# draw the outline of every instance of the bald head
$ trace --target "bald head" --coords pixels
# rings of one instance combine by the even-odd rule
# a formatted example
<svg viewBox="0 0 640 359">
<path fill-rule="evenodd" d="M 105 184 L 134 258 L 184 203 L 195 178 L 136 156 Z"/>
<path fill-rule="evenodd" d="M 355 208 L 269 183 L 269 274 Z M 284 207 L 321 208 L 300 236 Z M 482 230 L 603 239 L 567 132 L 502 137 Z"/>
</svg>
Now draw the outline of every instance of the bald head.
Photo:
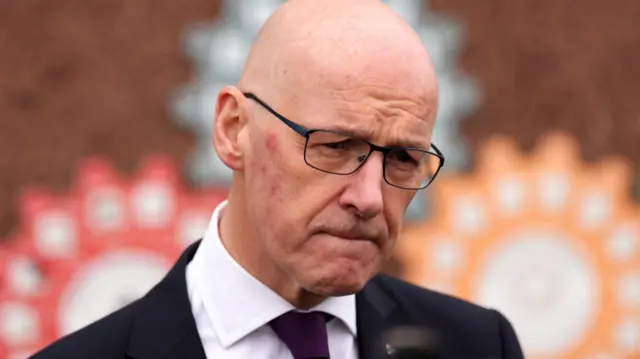
<svg viewBox="0 0 640 359">
<path fill-rule="evenodd" d="M 420 93 L 433 98 L 437 93 L 437 83 L 429 55 L 419 37 L 411 27 L 389 7 L 377 0 L 291 0 L 280 8 L 267 22 L 261 31 L 248 58 L 245 70 L 239 87 L 256 91 L 283 94 L 313 94 L 319 90 L 348 91 L 361 86 L 393 86 L 396 91 Z"/>
</svg>

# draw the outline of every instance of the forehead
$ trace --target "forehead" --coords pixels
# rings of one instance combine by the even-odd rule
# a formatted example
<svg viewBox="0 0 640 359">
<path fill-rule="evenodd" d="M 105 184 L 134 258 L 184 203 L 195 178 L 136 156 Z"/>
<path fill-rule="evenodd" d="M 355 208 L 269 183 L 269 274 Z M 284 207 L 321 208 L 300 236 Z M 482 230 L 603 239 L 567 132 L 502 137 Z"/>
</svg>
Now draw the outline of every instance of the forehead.
<svg viewBox="0 0 640 359">
<path fill-rule="evenodd" d="M 330 51 L 321 47 L 305 51 L 289 51 L 287 56 L 281 56 L 272 70 L 279 99 L 278 104 L 292 120 L 311 128 L 347 130 L 362 136 L 379 145 L 392 145 L 399 141 L 409 141 L 428 146 L 438 106 L 438 87 L 436 75 L 422 47 L 410 47 L 401 51 L 390 51 L 386 48 L 362 49 L 356 44 L 352 51 L 344 54 L 340 51 Z"/>
<path fill-rule="evenodd" d="M 323 90 L 319 88 L 310 95 L 299 94 L 293 101 L 289 102 L 294 107 L 291 112 L 296 116 L 293 120 L 309 128 L 335 130 L 349 133 L 377 144 L 385 146 L 401 146 L 427 148 L 429 147 L 437 109 L 437 97 L 432 94 L 409 91 L 385 86 L 359 86 L 351 88 L 332 88 Z"/>
</svg>

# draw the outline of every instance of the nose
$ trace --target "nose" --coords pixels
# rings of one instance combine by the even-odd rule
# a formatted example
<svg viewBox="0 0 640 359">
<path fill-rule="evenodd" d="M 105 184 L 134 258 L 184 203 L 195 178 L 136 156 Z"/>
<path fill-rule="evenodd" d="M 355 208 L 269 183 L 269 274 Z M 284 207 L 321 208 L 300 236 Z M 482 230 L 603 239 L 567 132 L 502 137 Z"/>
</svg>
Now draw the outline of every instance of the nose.
<svg viewBox="0 0 640 359">
<path fill-rule="evenodd" d="M 384 184 L 383 171 L 382 165 L 383 161 L 381 153 L 374 152 L 360 168 L 354 173 L 348 177 L 349 183 L 347 187 L 340 197 L 340 205 L 347 208 L 349 211 L 365 220 L 373 218 L 383 211 L 383 200 L 382 189 Z"/>
</svg>

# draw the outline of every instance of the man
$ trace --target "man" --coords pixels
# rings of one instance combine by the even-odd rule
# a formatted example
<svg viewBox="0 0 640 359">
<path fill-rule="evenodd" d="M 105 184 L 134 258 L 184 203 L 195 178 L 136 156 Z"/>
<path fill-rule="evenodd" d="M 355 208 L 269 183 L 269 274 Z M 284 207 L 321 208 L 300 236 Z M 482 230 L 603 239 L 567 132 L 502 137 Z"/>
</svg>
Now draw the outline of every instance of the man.
<svg viewBox="0 0 640 359">
<path fill-rule="evenodd" d="M 443 155 L 430 143 L 438 105 L 438 83 L 428 55 L 417 34 L 382 2 L 372 0 L 295 0 L 288 2 L 266 23 L 255 43 L 238 86 L 223 88 L 218 97 L 214 134 L 216 150 L 223 162 L 235 172 L 228 200 L 216 209 L 204 239 L 187 249 L 170 273 L 143 298 L 46 348 L 34 358 L 150 359 L 155 358 L 295 358 L 371 359 L 403 349 L 383 340 L 386 331 L 403 325 L 429 329 L 439 340 L 431 342 L 442 358 L 520 358 L 524 357 L 510 323 L 500 313 L 376 274 L 391 255 L 402 226 L 403 215 L 415 193 L 431 183 L 444 163 Z"/>
</svg>

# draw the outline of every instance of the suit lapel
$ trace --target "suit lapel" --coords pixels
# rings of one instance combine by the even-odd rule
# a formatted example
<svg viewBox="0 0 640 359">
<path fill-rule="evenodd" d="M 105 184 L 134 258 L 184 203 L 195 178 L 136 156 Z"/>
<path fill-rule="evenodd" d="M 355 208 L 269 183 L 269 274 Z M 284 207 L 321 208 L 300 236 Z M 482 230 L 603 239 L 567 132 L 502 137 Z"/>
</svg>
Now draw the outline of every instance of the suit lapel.
<svg viewBox="0 0 640 359">
<path fill-rule="evenodd" d="M 186 281 L 186 267 L 193 257 L 199 245 L 199 241 L 189 247 L 182 255 L 176 264 L 162 281 L 155 286 L 138 304 L 139 309 L 134 320 L 128 352 L 129 357 L 139 359 L 174 358 L 197 359 L 206 359 L 193 316 L 187 292 Z"/>
<path fill-rule="evenodd" d="M 377 277 L 369 282 L 361 292 L 356 295 L 356 300 L 358 340 L 358 349 L 360 358 L 376 358 L 386 351 L 385 344 L 381 341 L 383 333 L 396 325 L 395 320 L 398 316 L 392 314 L 398 310 L 395 302 L 379 287 Z"/>
</svg>

